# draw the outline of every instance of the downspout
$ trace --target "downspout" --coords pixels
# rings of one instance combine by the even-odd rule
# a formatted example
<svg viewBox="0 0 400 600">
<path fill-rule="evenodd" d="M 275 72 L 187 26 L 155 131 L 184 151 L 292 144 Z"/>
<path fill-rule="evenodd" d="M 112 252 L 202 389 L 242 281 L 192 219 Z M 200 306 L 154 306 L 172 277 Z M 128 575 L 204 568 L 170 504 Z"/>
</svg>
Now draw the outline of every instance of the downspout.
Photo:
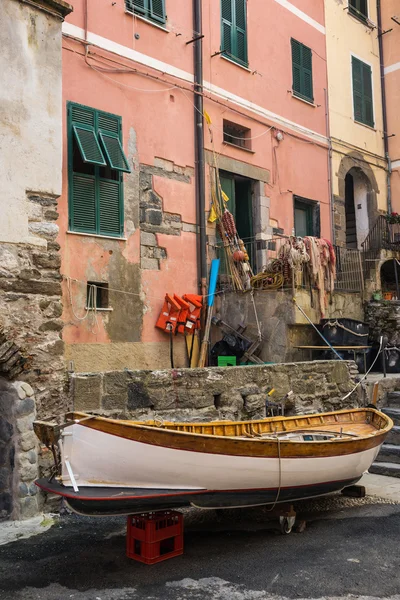
<svg viewBox="0 0 400 600">
<path fill-rule="evenodd" d="M 336 241 L 336 236 L 334 216 L 334 203 L 333 188 L 332 165 L 332 142 L 330 134 L 329 104 L 329 100 L 328 89 L 324 89 L 325 95 L 326 124 L 326 134 L 328 141 L 328 185 L 330 198 L 331 214 L 331 241 L 334 246 Z"/>
<path fill-rule="evenodd" d="M 202 0 L 193 0 L 193 25 L 194 35 L 197 39 L 193 42 L 194 46 L 194 119 L 195 130 L 194 132 L 195 144 L 195 168 L 196 190 L 196 206 L 198 233 L 197 250 L 198 274 L 200 290 L 202 295 L 206 295 L 207 283 L 206 229 L 205 206 L 205 179 L 204 146 L 203 107 L 203 90 L 202 35 Z"/>
<path fill-rule="evenodd" d="M 384 150 L 387 163 L 387 211 L 389 215 L 392 211 L 391 192 L 391 163 L 389 153 L 387 122 L 386 97 L 384 66 L 383 39 L 381 5 L 381 0 L 377 0 L 378 37 L 379 43 L 380 68 L 381 88 L 382 106 L 383 120 Z"/>
</svg>

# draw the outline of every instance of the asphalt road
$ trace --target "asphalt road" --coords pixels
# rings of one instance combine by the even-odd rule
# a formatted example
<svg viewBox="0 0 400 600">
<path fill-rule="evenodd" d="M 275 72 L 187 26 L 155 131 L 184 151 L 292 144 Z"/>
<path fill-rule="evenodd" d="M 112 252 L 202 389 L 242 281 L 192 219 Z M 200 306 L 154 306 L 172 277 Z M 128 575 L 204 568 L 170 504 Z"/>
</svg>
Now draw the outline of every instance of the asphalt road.
<svg viewBox="0 0 400 600">
<path fill-rule="evenodd" d="M 186 530 L 184 555 L 153 566 L 142 565 L 125 557 L 125 522 L 123 518 L 96 519 L 71 515 L 62 517 L 53 527 L 41 535 L 16 541 L 0 547 L 0 600 L 15 600 L 267 600 L 281 598 L 343 598 L 348 595 L 400 599 L 400 505 L 366 505 L 327 512 L 316 512 L 310 515 L 305 532 L 282 536 L 264 511 L 231 512 L 225 514 L 209 512 L 199 521 L 193 518 Z"/>
</svg>

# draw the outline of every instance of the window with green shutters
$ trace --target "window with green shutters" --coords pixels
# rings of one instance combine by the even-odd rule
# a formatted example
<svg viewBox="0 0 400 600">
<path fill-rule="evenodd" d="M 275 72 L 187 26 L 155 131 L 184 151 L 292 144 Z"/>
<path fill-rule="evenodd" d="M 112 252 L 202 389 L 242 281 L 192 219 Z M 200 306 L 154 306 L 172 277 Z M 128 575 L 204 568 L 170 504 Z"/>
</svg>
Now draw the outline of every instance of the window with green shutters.
<svg viewBox="0 0 400 600">
<path fill-rule="evenodd" d="M 69 227 L 71 231 L 119 237 L 123 235 L 123 172 L 131 172 L 122 147 L 121 117 L 73 103 L 68 103 L 67 109 L 68 137 L 69 212 Z"/>
<path fill-rule="evenodd" d="M 163 25 L 166 21 L 165 4 L 165 0 L 125 0 L 125 6 L 127 11 L 144 16 L 145 17 L 156 22 L 163 23 Z"/>
<path fill-rule="evenodd" d="M 247 0 L 221 0 L 221 50 L 223 54 L 241 64 L 246 66 L 248 65 L 247 50 L 247 26 L 246 22 Z"/>
<path fill-rule="evenodd" d="M 373 102 L 372 79 L 372 71 L 369 65 L 352 56 L 352 74 L 353 96 L 353 103 L 354 117 L 355 121 L 374 127 Z"/>
<path fill-rule="evenodd" d="M 292 84 L 293 94 L 312 102 L 313 100 L 313 87 L 312 64 L 312 52 L 310 48 L 299 42 L 291 38 L 292 60 L 292 66 L 293 82 Z"/>
<path fill-rule="evenodd" d="M 355 16 L 364 21 L 366 21 L 368 17 L 368 0 L 349 0 L 348 9 L 351 14 Z"/>
</svg>

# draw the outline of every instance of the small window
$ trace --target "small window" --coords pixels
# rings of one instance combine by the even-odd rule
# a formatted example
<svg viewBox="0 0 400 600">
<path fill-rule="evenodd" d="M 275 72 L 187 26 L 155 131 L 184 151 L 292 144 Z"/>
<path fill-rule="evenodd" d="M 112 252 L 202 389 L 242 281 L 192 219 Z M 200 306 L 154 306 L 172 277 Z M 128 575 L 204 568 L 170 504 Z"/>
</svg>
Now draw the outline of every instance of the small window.
<svg viewBox="0 0 400 600">
<path fill-rule="evenodd" d="M 88 309 L 104 309 L 109 308 L 109 296 L 108 283 L 103 282 L 99 282 L 87 281 L 87 301 L 86 305 Z"/>
<path fill-rule="evenodd" d="M 313 102 L 313 87 L 312 64 L 312 52 L 310 48 L 299 42 L 291 38 L 292 60 L 292 68 L 293 82 L 292 84 L 293 94 L 299 97 L 307 100 Z"/>
<path fill-rule="evenodd" d="M 126 10 L 135 14 L 141 15 L 153 21 L 164 24 L 166 21 L 165 4 L 165 0 L 125 0 L 125 4 Z"/>
<path fill-rule="evenodd" d="M 312 236 L 319 237 L 320 235 L 320 208 L 318 202 L 298 197 L 294 197 L 294 224 L 295 236 L 300 237 Z"/>
<path fill-rule="evenodd" d="M 221 50 L 224 55 L 245 66 L 248 66 L 247 53 L 247 0 L 221 0 Z"/>
<path fill-rule="evenodd" d="M 354 120 L 374 128 L 373 102 L 372 81 L 372 72 L 371 68 L 368 64 L 364 63 L 353 56 L 352 59 L 352 72 L 353 94 L 353 98 Z"/>
<path fill-rule="evenodd" d="M 349 0 L 348 9 L 350 14 L 364 21 L 366 21 L 368 17 L 368 0 Z"/>
<path fill-rule="evenodd" d="M 231 144 L 247 150 L 251 150 L 251 130 L 240 125 L 224 120 L 223 123 L 223 142 Z"/>
</svg>

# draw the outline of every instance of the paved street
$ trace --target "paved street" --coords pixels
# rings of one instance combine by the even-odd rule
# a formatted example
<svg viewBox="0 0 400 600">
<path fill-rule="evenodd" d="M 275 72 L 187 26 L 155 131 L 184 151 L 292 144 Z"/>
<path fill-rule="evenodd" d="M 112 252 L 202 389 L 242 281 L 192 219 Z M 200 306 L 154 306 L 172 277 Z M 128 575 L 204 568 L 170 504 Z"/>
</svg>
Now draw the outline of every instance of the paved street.
<svg viewBox="0 0 400 600">
<path fill-rule="evenodd" d="M 70 515 L 62 517 L 53 527 L 41 534 L 0 546 L 0 600 L 204 600 L 265 600 L 273 597 L 300 598 L 344 597 L 349 595 L 385 598 L 400 597 L 400 554 L 399 550 L 400 504 L 371 504 L 375 499 L 357 500 L 340 498 L 299 504 L 300 513 L 307 518 L 307 529 L 302 533 L 280 535 L 275 522 L 268 519 L 268 514 L 262 509 L 226 513 L 202 512 L 187 519 L 184 555 L 154 566 L 144 566 L 125 557 L 125 523 L 123 518 L 94 519 Z"/>
</svg>

